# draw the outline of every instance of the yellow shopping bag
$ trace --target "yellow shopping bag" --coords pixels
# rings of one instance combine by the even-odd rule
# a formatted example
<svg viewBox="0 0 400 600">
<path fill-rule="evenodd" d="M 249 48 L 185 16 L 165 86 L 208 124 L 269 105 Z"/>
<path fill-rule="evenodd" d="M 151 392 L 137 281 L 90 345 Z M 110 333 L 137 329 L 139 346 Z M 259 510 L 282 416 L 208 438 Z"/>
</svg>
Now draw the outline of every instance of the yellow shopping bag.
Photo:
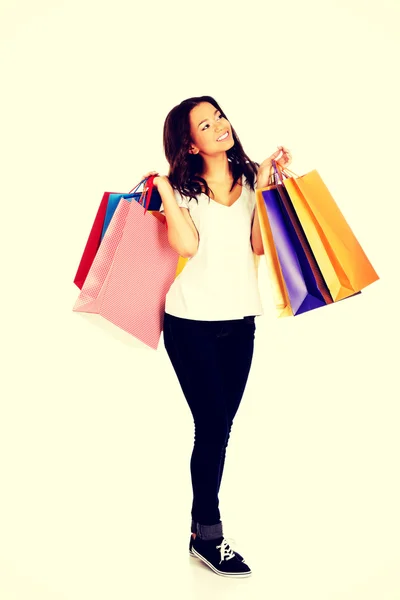
<svg viewBox="0 0 400 600">
<path fill-rule="evenodd" d="M 256 209 L 258 213 L 261 234 L 264 250 L 264 254 L 267 265 L 268 273 L 272 289 L 272 294 L 277 316 L 282 317 L 293 316 L 293 312 L 291 306 L 287 290 L 280 265 L 276 248 L 264 201 L 262 195 L 262 191 L 276 187 L 273 185 L 269 185 L 264 188 L 256 189 Z"/>
</svg>

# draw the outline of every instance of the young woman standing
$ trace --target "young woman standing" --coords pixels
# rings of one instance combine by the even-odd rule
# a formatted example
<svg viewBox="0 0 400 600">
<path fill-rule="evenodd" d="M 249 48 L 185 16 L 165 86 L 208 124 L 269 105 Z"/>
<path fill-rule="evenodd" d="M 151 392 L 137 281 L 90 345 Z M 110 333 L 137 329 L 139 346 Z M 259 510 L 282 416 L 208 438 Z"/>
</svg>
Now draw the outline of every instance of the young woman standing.
<svg viewBox="0 0 400 600">
<path fill-rule="evenodd" d="M 250 575 L 251 571 L 241 555 L 231 549 L 224 537 L 218 497 L 231 427 L 245 389 L 252 362 L 255 334 L 255 316 L 263 314 L 253 253 L 261 256 L 263 249 L 255 198 L 255 187 L 262 188 L 268 184 L 272 160 L 284 167 L 291 163 L 291 154 L 283 145 L 260 165 L 248 159 L 233 127 L 216 101 L 210 95 L 186 99 L 170 111 L 165 121 L 163 134 L 164 150 L 170 168 L 168 176 L 156 176 L 154 181 L 162 200 L 160 211 L 165 213 L 169 243 L 180 256 L 189 258 L 183 270 L 172 284 L 166 296 L 163 330 L 164 344 L 194 419 L 195 439 L 190 464 L 193 493 L 190 553 L 200 559 L 219 575 L 241 577 Z M 157 173 L 153 171 L 146 174 L 144 178 Z"/>
</svg>

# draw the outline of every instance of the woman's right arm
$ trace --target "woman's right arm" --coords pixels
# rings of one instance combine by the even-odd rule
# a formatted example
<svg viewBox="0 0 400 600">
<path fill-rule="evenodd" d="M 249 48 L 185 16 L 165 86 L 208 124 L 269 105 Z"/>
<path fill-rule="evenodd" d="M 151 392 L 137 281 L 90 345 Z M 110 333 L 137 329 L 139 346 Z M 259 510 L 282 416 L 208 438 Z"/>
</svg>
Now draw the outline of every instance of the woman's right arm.
<svg viewBox="0 0 400 600">
<path fill-rule="evenodd" d="M 187 208 L 179 207 L 176 200 L 173 189 L 167 178 L 163 176 L 154 178 L 154 183 L 161 197 L 167 224 L 168 240 L 170 245 L 181 257 L 188 258 L 192 257 L 197 252 L 199 241 L 198 233 Z"/>
</svg>

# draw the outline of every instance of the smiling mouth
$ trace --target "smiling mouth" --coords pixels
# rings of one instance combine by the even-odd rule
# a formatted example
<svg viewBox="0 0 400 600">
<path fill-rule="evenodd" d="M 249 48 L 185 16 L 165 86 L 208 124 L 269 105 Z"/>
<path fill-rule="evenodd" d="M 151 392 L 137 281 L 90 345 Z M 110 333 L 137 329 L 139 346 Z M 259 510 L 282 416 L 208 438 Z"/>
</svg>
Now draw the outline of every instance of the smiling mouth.
<svg viewBox="0 0 400 600">
<path fill-rule="evenodd" d="M 228 139 L 229 135 L 229 131 L 226 132 L 215 141 L 226 141 L 224 140 Z"/>
</svg>

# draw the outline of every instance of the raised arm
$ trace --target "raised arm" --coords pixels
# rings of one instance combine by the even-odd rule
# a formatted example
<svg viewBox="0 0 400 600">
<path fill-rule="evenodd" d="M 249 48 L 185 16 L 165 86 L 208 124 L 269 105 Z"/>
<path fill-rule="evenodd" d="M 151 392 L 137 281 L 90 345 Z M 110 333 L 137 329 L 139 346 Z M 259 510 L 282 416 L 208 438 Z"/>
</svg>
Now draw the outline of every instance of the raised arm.
<svg viewBox="0 0 400 600">
<path fill-rule="evenodd" d="M 197 252 L 199 241 L 198 232 L 191 219 L 188 208 L 178 206 L 173 189 L 167 177 L 156 177 L 154 181 L 162 200 L 164 212 L 166 218 L 169 244 L 179 255 L 185 258 L 190 258 Z"/>
</svg>

